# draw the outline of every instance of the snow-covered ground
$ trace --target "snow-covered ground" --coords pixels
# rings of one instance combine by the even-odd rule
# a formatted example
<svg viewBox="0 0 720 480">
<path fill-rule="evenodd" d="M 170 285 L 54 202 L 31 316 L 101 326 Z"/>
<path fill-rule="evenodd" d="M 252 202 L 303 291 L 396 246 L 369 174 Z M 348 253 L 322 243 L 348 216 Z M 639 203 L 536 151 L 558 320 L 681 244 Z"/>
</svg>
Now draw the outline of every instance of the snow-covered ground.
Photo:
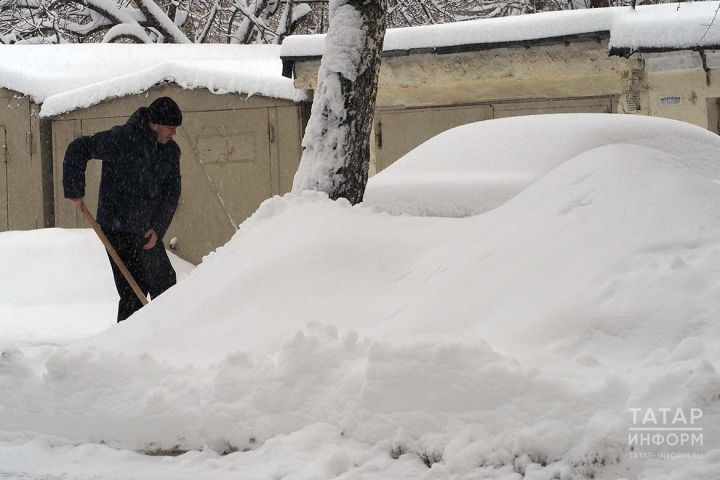
<svg viewBox="0 0 720 480">
<path fill-rule="evenodd" d="M 2 327 L 21 317 L 27 332 L 3 338 L 0 375 L 0 478 L 65 479 L 332 479 L 677 479 L 720 478 L 720 231 L 720 185 L 714 175 L 720 154 L 720 141 L 696 127 L 638 117 L 644 123 L 645 141 L 591 145 L 554 164 L 527 173 L 535 179 L 503 204 L 483 214 L 461 218 L 396 215 L 308 193 L 267 200 L 226 245 L 208 257 L 179 284 L 121 325 L 112 325 L 107 281 L 97 271 L 106 268 L 102 252 L 69 259 L 69 251 L 86 250 L 90 238 L 61 231 L 0 233 L 0 253 L 15 245 L 0 274 Z M 51 311 L 33 309 L 44 298 L 64 316 L 78 303 L 90 312 L 97 301 L 97 325 L 87 319 L 85 338 L 62 344 L 63 322 L 53 326 Z M 683 428 L 651 432 L 656 435 L 702 434 L 702 445 L 628 445 L 633 428 Z M 492 141 L 504 142 L 503 133 L 531 127 L 541 134 L 557 127 L 540 117 L 486 122 L 499 128 Z M 565 116 L 569 124 L 592 123 L 599 131 L 628 130 L 619 116 Z M 41 271 L 25 275 L 26 261 L 43 257 L 18 247 L 65 243 L 65 250 L 48 251 Z M 493 159 L 505 166 L 525 147 L 506 142 Z M 561 150 L 575 137 L 568 135 L 542 147 L 544 159 Z M 679 151 L 666 138 L 671 131 L 687 142 Z M 34 294 L 22 293 L 24 278 L 36 285 Z M 651 422 L 652 415 L 671 412 L 667 421 Z M 182 453 L 178 456 L 150 456 L 146 453 Z M 488 143 L 488 139 L 469 136 L 468 141 Z"/>
<path fill-rule="evenodd" d="M 14 231 L 0 233 L 0 334 L 0 352 L 5 351 L 10 345 L 23 346 L 64 345 L 108 329 L 115 324 L 118 300 L 107 255 L 93 231 L 89 229 L 64 230 L 60 229 L 45 229 L 32 231 Z M 195 266 L 168 252 L 171 262 L 176 270 L 179 281 L 183 280 Z"/>
</svg>

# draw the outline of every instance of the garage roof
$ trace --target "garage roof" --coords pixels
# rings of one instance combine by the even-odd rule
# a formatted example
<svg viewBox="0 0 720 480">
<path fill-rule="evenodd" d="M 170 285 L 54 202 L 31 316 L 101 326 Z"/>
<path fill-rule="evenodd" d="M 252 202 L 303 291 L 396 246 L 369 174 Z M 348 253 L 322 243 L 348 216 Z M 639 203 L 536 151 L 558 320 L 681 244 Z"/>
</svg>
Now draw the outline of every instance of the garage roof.
<svg viewBox="0 0 720 480">
<path fill-rule="evenodd" d="M 715 1 L 641 6 L 634 10 L 630 7 L 620 7 L 547 12 L 527 15 L 475 20 L 446 24 L 390 29 L 386 33 L 384 44 L 384 55 L 398 55 L 429 52 L 438 54 L 492 48 L 517 43 L 534 43 L 550 41 L 568 41 L 590 37 L 609 37 L 610 50 L 616 53 L 627 53 L 644 50 L 668 50 L 720 46 L 720 18 L 716 18 L 720 2 Z M 321 56 L 325 48 L 325 35 L 292 36 L 285 39 L 282 46 L 281 57 L 292 60 L 300 58 Z"/>
<path fill-rule="evenodd" d="M 218 94 L 227 93 L 255 94 L 295 101 L 309 100 L 307 92 L 294 88 L 292 81 L 282 76 L 282 65 L 279 57 L 280 47 L 273 45 L 228 45 L 210 44 L 196 45 L 154 44 L 150 45 L 122 44 L 63 44 L 59 45 L 0 45 L 0 88 L 10 89 L 31 97 L 35 103 L 42 104 L 40 116 L 50 116 L 91 106 L 109 98 L 144 92 L 158 83 L 173 82 L 184 88 L 204 88 Z"/>
</svg>

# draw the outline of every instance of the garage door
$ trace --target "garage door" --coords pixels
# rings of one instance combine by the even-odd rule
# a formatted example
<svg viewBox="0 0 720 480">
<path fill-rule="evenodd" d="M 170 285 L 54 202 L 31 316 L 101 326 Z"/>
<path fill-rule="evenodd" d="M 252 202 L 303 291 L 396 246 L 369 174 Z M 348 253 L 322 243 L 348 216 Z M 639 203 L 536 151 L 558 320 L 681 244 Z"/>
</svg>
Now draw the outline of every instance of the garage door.
<svg viewBox="0 0 720 480">
<path fill-rule="evenodd" d="M 189 261 L 199 263 L 203 256 L 228 241 L 235 232 L 235 227 L 256 210 L 262 201 L 272 196 L 270 141 L 268 134 L 268 110 L 264 108 L 229 111 L 201 112 L 184 112 L 182 125 L 175 138 L 181 149 L 182 193 L 179 206 L 167 238 L 177 237 L 177 253 Z M 62 198 L 62 161 L 67 143 L 80 135 L 88 135 L 125 122 L 126 117 L 57 121 L 53 125 L 55 161 L 56 217 L 59 227 L 86 227 L 83 217 L 73 209 L 70 203 Z M 86 171 L 86 203 L 91 211 L 96 212 L 101 161 L 90 161 Z"/>
<path fill-rule="evenodd" d="M 181 164 L 183 179 L 183 191 L 181 203 L 169 234 L 178 236 L 178 251 L 185 258 L 198 263 L 203 255 L 228 241 L 235 232 L 235 227 L 255 211 L 262 201 L 272 196 L 270 141 L 268 134 L 268 111 L 264 108 L 231 111 L 195 112 L 184 114 L 183 125 L 175 138 L 183 151 Z M 191 233 L 193 242 L 183 241 Z"/>
<path fill-rule="evenodd" d="M 43 204 L 42 171 L 38 156 L 33 159 L 33 128 L 31 124 L 31 107 L 29 99 L 20 96 L 14 97 L 0 97 L 0 230 L 21 230 L 39 228 L 43 227 Z"/>
<path fill-rule="evenodd" d="M 612 113 L 614 103 L 611 97 L 592 97 L 592 98 L 498 102 L 491 102 L 473 105 L 418 108 L 381 108 L 376 111 L 374 126 L 375 134 L 375 161 L 377 172 L 381 171 L 406 153 L 430 138 L 448 129 L 465 124 L 490 119 L 526 115 L 556 113 Z"/>
<path fill-rule="evenodd" d="M 460 125 L 493 118 L 493 111 L 491 105 L 473 105 L 475 106 L 401 109 L 380 109 L 376 112 L 374 124 L 375 140 L 375 158 L 377 172 L 381 171 L 402 156 L 425 141 L 446 130 Z"/>
<path fill-rule="evenodd" d="M 7 151 L 6 130 L 4 126 L 0 125 L 0 231 L 5 231 L 9 229 L 8 222 L 8 176 Z"/>
</svg>

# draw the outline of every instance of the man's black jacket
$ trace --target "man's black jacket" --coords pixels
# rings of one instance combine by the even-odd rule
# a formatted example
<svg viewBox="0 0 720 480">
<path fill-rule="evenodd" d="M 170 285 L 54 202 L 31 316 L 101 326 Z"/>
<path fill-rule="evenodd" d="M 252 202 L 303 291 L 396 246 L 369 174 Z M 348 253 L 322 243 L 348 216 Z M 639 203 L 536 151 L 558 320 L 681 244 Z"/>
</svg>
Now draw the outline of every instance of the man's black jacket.
<svg viewBox="0 0 720 480">
<path fill-rule="evenodd" d="M 63 183 L 65 198 L 80 198 L 85 196 L 85 171 L 87 162 L 91 159 L 103 160 L 98 203 L 97 221 L 105 230 L 142 234 L 153 228 L 161 240 L 170 225 L 178 203 L 181 189 L 181 178 L 179 166 L 180 149 L 172 139 L 167 145 L 158 144 L 155 133 L 148 128 L 148 109 L 144 107 L 136 111 L 125 124 L 90 136 L 79 137 L 68 145 L 63 166 Z"/>
</svg>

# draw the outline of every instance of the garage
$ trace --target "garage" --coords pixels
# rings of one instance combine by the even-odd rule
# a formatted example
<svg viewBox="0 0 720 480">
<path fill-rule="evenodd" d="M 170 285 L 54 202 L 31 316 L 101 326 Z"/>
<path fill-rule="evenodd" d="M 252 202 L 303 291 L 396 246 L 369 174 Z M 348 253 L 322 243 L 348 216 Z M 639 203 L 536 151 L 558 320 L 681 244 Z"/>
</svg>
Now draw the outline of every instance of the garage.
<svg viewBox="0 0 720 480">
<path fill-rule="evenodd" d="M 441 26 L 449 33 L 461 28 L 467 38 L 478 37 L 478 41 L 466 43 L 450 41 L 447 46 L 428 47 L 424 44 L 426 27 L 392 29 L 387 31 L 380 73 L 373 132 L 371 173 L 381 171 L 410 150 L 441 132 L 463 124 L 492 119 L 524 115 L 558 113 L 641 113 L 637 93 L 644 90 L 641 59 L 609 54 L 610 31 L 587 31 L 549 38 L 536 38 L 503 42 L 483 41 L 483 32 L 493 22 L 477 21 Z M 322 51 L 321 42 L 292 37 L 285 40 L 282 51 L 285 75 L 292 76 L 297 88 L 314 89 Z"/>
<path fill-rule="evenodd" d="M 125 123 L 134 111 L 161 96 L 170 96 L 180 105 L 185 117 L 176 137 L 181 150 L 182 193 L 179 207 L 166 238 L 181 258 L 198 264 L 204 256 L 226 243 L 245 219 L 266 199 L 289 191 L 301 154 L 301 142 L 309 111 L 310 96 L 283 76 L 278 45 L 194 45 L 67 44 L 0 46 L 0 214 L 0 231 L 50 227 L 73 228 L 90 226 L 63 196 L 62 165 L 66 149 L 71 140 Z M 86 203 L 92 212 L 96 211 L 101 161 L 88 162 Z"/>
<path fill-rule="evenodd" d="M 286 100 L 261 96 L 215 95 L 204 89 L 187 90 L 175 85 L 168 84 L 157 86 L 142 94 L 113 99 L 88 108 L 80 109 L 54 117 L 52 123 L 55 204 L 56 226 L 65 228 L 86 227 L 85 220 L 62 195 L 62 163 L 67 145 L 75 138 L 108 129 L 124 122 L 137 109 L 162 96 L 171 96 L 183 109 L 183 122 L 175 138 L 181 149 L 182 194 L 176 215 L 166 237 L 166 244 L 172 240 L 172 247 L 180 257 L 198 264 L 206 254 L 227 242 L 242 222 L 266 199 L 289 191 L 301 154 L 301 141 L 308 109 L 304 104 Z M 91 211 L 96 211 L 101 162 L 90 161 L 87 170 L 86 204 Z"/>
</svg>

